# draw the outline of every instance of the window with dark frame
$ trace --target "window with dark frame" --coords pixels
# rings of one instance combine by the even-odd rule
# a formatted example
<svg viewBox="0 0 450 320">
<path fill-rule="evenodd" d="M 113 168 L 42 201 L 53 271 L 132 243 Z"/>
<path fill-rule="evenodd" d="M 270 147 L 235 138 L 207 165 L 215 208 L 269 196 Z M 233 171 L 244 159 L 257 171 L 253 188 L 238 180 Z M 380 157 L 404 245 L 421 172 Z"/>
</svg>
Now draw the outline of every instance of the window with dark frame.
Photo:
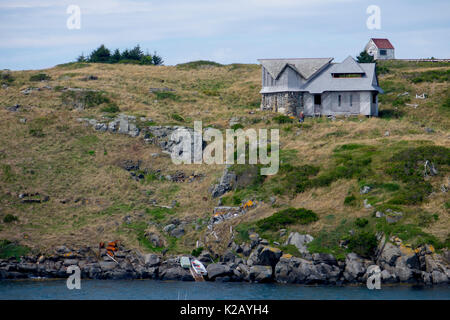
<svg viewBox="0 0 450 320">
<path fill-rule="evenodd" d="M 353 103 L 353 97 L 354 96 L 350 95 L 350 106 L 354 105 L 353 104 L 352 101 Z"/>
<path fill-rule="evenodd" d="M 338 95 L 338 105 L 340 108 L 341 104 L 341 99 L 342 101 L 341 96 L 342 95 Z"/>
<path fill-rule="evenodd" d="M 381 49 L 380 51 L 380 55 L 387 55 L 387 50 Z"/>
</svg>

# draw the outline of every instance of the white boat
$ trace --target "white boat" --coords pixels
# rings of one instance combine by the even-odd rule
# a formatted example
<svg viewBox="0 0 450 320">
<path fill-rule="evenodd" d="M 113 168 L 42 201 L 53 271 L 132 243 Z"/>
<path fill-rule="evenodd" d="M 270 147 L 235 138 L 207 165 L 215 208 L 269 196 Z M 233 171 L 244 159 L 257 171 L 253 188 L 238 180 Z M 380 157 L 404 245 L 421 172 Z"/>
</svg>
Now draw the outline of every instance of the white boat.
<svg viewBox="0 0 450 320">
<path fill-rule="evenodd" d="M 196 260 L 192 260 L 191 263 L 192 268 L 195 272 L 196 273 L 203 276 L 206 275 L 207 275 L 207 271 L 205 267 L 200 261 Z"/>
</svg>

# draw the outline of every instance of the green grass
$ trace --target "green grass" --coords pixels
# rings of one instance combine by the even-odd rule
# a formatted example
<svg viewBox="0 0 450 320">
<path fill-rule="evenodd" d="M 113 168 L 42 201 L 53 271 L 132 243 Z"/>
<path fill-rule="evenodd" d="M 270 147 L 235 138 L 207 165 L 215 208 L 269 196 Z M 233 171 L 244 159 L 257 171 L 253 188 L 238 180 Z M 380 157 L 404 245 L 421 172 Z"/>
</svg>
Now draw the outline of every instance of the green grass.
<svg viewBox="0 0 450 320">
<path fill-rule="evenodd" d="M 203 60 L 197 60 L 199 61 L 195 61 L 179 64 L 175 65 L 178 69 L 182 69 L 187 70 L 203 68 L 208 67 L 219 67 L 223 66 L 223 65 L 216 62 Z"/>
<path fill-rule="evenodd" d="M 167 100 L 178 101 L 180 100 L 180 96 L 179 96 L 173 92 L 167 91 L 155 91 L 157 92 L 153 92 L 153 93 L 158 100 Z"/>
<path fill-rule="evenodd" d="M 260 230 L 265 231 L 270 230 L 275 231 L 286 227 L 290 225 L 299 224 L 305 225 L 316 221 L 319 219 L 316 213 L 310 210 L 302 208 L 289 208 L 275 213 L 271 216 L 267 218 L 257 221 L 256 225 Z"/>
<path fill-rule="evenodd" d="M 430 70 L 422 72 L 406 73 L 405 72 L 405 76 L 413 83 L 430 82 L 446 82 L 450 81 L 450 70 Z"/>
<path fill-rule="evenodd" d="M 146 214 L 150 215 L 152 218 L 152 220 L 159 222 L 163 220 L 168 216 L 166 215 L 172 215 L 176 212 L 172 209 L 164 208 L 157 207 L 153 207 L 155 208 L 146 208 L 145 210 Z"/>
<path fill-rule="evenodd" d="M 0 259 L 17 258 L 15 259 L 19 260 L 21 256 L 24 256 L 28 254 L 30 250 L 28 247 L 22 246 L 11 242 L 7 240 L 0 240 Z"/>
</svg>

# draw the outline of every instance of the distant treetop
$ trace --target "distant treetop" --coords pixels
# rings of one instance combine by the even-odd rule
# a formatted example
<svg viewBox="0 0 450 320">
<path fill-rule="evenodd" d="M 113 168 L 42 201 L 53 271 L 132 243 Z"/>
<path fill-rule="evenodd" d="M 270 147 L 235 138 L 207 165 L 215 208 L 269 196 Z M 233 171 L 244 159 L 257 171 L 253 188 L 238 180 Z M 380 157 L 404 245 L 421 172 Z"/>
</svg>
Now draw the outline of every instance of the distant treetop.
<svg viewBox="0 0 450 320">
<path fill-rule="evenodd" d="M 148 53 L 144 53 L 141 49 L 139 44 L 130 50 L 126 49 L 121 53 L 119 49 L 115 49 L 111 55 L 111 51 L 102 44 L 101 46 L 91 52 L 87 57 L 82 54 L 77 58 L 77 62 L 105 63 L 128 63 L 146 65 L 163 65 L 164 62 L 161 56 L 158 55 L 156 51 L 152 55 Z"/>
</svg>

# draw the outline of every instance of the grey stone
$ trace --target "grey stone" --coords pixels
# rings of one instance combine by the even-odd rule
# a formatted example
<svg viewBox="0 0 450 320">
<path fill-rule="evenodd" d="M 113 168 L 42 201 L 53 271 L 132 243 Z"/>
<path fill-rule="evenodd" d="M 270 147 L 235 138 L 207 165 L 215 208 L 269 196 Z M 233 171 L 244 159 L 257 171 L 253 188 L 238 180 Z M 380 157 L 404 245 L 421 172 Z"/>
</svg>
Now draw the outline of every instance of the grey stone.
<svg viewBox="0 0 450 320">
<path fill-rule="evenodd" d="M 170 225 L 166 225 L 163 229 L 163 231 L 168 233 L 175 229 L 177 227 L 173 224 L 168 224 Z"/>
<path fill-rule="evenodd" d="M 182 237 L 185 233 L 184 227 L 180 226 L 176 228 L 171 231 L 170 234 L 172 236 L 178 238 Z"/>
<path fill-rule="evenodd" d="M 383 251 L 381 253 L 380 257 L 380 261 L 386 262 L 388 264 L 392 266 L 394 266 L 397 259 L 399 257 L 402 255 L 400 248 L 394 245 L 389 242 L 387 242 L 384 247 Z"/>
<path fill-rule="evenodd" d="M 268 282 L 271 280 L 272 276 L 272 267 L 270 266 L 266 266 L 257 265 L 250 267 L 249 273 L 249 277 L 251 281 L 261 282 Z"/>
<path fill-rule="evenodd" d="M 209 279 L 213 279 L 220 276 L 226 276 L 230 274 L 230 267 L 226 265 L 213 263 L 214 264 L 209 264 L 206 269 L 207 269 L 208 277 Z"/>
<path fill-rule="evenodd" d="M 288 238 L 285 244 L 288 245 L 293 245 L 298 249 L 300 253 L 308 253 L 307 244 L 314 240 L 314 238 L 308 234 L 302 235 L 296 232 L 292 232 L 294 233 L 290 233 Z"/>
</svg>

